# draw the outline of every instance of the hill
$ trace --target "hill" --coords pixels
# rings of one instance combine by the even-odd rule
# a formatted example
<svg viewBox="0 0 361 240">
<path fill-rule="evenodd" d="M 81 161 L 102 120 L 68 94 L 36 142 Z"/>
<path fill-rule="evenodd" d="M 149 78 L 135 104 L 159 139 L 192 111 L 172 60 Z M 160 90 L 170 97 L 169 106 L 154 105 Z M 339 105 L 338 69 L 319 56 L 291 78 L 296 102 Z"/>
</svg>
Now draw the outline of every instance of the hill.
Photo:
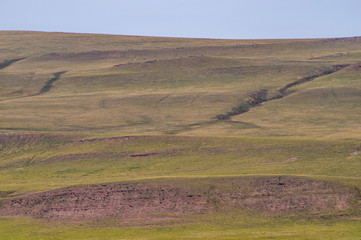
<svg viewBox="0 0 361 240">
<path fill-rule="evenodd" d="M 55 33 L 0 31 L 0 221 L 1 239 L 138 239 L 142 238 L 153 239 L 268 239 L 274 237 L 278 239 L 356 239 L 360 238 L 361 165 L 361 38 L 265 40 L 222 40 Z"/>
</svg>

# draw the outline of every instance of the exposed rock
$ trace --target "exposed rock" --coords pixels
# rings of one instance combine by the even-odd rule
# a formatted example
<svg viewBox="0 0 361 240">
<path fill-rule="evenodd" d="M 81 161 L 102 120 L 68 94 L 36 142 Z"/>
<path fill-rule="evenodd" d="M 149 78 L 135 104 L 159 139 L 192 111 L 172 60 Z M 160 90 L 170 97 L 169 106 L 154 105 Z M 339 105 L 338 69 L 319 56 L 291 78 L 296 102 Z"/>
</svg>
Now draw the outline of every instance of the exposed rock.
<svg viewBox="0 0 361 240">
<path fill-rule="evenodd" d="M 0 216 L 29 216 L 46 219 L 59 219 L 90 220 L 98 217 L 123 219 L 136 218 L 151 218 L 156 215 L 163 214 L 198 214 L 221 209 L 240 209 L 273 213 L 284 213 L 308 211 L 322 211 L 345 210 L 353 208 L 350 199 L 359 201 L 360 196 L 346 187 L 321 181 L 316 181 L 305 178 L 285 176 L 270 176 L 268 177 L 246 177 L 214 179 L 197 179 L 197 187 L 190 188 L 180 179 L 171 184 L 163 184 L 158 181 L 144 182 L 112 183 L 69 187 L 30 195 L 22 197 L 4 199 L 0 203 Z"/>
</svg>

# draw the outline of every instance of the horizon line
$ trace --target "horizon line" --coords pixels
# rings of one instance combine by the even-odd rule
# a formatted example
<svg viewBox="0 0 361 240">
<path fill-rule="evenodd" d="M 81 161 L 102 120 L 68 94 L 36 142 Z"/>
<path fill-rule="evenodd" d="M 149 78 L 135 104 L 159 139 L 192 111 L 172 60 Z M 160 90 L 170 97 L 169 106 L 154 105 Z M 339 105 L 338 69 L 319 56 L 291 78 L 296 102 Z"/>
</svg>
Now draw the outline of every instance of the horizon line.
<svg viewBox="0 0 361 240">
<path fill-rule="evenodd" d="M 1 30 L 0 28 L 0 32 L 25 32 L 46 33 L 50 33 L 77 34 L 98 35 L 120 36 L 139 37 L 160 38 L 175 38 L 190 39 L 211 40 L 307 40 L 328 39 L 341 39 L 360 38 L 361 36 L 353 35 L 355 36 L 333 37 L 307 37 L 285 38 L 229 38 L 197 37 L 188 37 L 168 36 L 146 35 L 142 35 L 122 34 L 110 33 L 80 32 L 55 31 L 35 30 Z"/>
</svg>

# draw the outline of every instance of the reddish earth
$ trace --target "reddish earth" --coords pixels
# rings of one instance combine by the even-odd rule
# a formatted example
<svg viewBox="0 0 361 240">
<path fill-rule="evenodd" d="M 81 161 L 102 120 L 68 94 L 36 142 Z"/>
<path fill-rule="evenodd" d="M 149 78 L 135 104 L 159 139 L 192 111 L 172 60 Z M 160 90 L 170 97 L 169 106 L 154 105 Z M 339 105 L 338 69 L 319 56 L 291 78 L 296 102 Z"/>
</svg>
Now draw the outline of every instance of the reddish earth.
<svg viewBox="0 0 361 240">
<path fill-rule="evenodd" d="M 320 181 L 316 181 L 305 178 L 282 176 L 271 176 L 269 177 L 220 178 L 189 180 L 172 180 L 172 184 L 160 183 L 160 180 L 145 182 L 114 183 L 78 186 L 69 187 L 20 197 L 3 199 L 0 203 L 0 216 L 30 216 L 45 219 L 58 219 L 89 220 L 101 217 L 122 219 L 157 218 L 161 215 L 175 214 L 178 216 L 184 214 L 197 214 L 221 210 L 235 210 L 240 209 L 273 213 L 285 213 L 309 211 L 321 211 L 348 210 L 356 207 L 350 203 L 361 200 L 356 191 L 343 186 Z"/>
<path fill-rule="evenodd" d="M 179 193 L 180 189 L 169 185 L 152 185 L 144 183 L 113 183 L 105 184 L 70 187 L 41 193 L 21 198 L 10 200 L 3 204 L 0 211 L 0 215 L 15 216 L 30 216 L 42 218 L 69 218 L 74 219 L 103 217 L 134 218 L 145 217 L 155 213 L 175 213 L 200 212 L 206 208 L 206 198 L 199 196 L 191 196 Z"/>
</svg>

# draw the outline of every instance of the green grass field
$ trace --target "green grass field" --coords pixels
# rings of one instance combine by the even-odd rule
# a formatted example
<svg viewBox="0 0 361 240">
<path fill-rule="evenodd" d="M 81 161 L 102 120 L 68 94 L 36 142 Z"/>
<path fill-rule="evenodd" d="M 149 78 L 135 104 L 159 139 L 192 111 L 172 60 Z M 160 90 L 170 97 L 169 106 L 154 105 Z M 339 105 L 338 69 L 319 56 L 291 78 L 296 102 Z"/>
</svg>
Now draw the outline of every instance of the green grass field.
<svg viewBox="0 0 361 240">
<path fill-rule="evenodd" d="M 361 211 L 361 38 L 270 40 L 238 40 L 165 38 L 106 35 L 0 31 L 0 239 L 360 239 Z M 102 216 L 88 219 L 58 218 L 51 219 L 24 211 L 16 214 L 6 207 L 9 202 L 33 197 L 39 204 L 45 199 L 36 200 L 36 195 L 70 187 L 115 183 L 128 184 L 139 183 L 152 185 L 157 184 L 202 195 L 212 209 L 201 213 L 193 212 L 175 213 L 170 210 L 155 217 L 151 214 L 136 218 Z M 274 179 L 279 176 L 290 180 L 285 185 L 294 187 L 295 201 L 328 202 L 327 208 L 311 208 L 306 204 L 303 210 L 293 209 L 283 188 L 266 200 L 268 188 L 254 192 L 252 182 L 264 178 Z M 226 202 L 222 197 L 234 194 L 235 188 L 230 182 L 233 178 L 243 182 L 242 195 L 265 204 L 229 209 L 233 202 Z M 287 211 L 266 209 L 267 202 L 290 204 Z M 54 202 L 44 202 L 55 209 L 57 202 L 68 200 L 55 197 Z M 258 92 L 266 93 L 257 103 L 253 97 Z M 328 187 L 320 190 L 316 186 L 321 183 Z M 220 120 L 220 115 L 228 115 L 227 120 Z M 312 181 L 307 187 L 303 182 Z"/>
</svg>

